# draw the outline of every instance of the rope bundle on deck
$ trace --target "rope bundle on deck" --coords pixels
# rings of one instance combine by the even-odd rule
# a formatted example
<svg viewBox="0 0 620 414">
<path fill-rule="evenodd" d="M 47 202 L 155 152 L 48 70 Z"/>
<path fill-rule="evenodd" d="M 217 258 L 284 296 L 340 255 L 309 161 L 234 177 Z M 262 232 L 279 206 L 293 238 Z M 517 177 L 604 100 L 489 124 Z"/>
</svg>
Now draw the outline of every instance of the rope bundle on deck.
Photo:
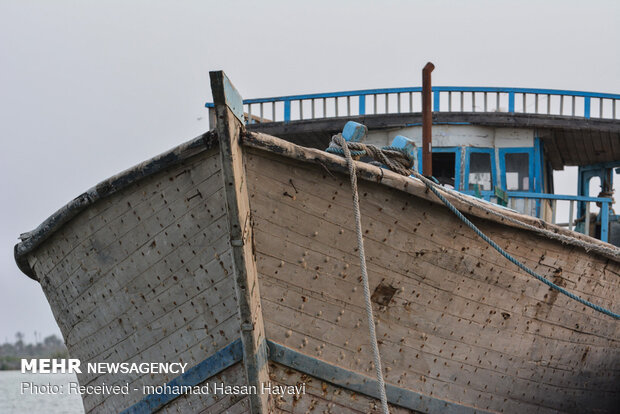
<svg viewBox="0 0 620 414">
<path fill-rule="evenodd" d="M 371 145 L 355 142 L 346 142 L 340 134 L 332 137 L 330 144 L 326 151 L 334 154 L 345 155 L 343 148 L 346 145 L 350 152 L 352 158 L 357 160 L 364 156 L 368 156 L 392 170 L 402 175 L 408 176 L 412 174 L 412 169 L 414 165 L 414 159 L 409 156 L 403 149 L 389 146 L 381 148 Z"/>
</svg>

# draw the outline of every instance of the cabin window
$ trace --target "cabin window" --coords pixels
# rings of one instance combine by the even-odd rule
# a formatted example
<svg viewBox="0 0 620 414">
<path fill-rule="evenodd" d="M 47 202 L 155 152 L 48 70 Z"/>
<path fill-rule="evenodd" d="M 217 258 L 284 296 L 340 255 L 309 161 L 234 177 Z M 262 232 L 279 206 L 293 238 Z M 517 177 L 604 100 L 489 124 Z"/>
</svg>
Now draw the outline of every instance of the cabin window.
<svg viewBox="0 0 620 414">
<path fill-rule="evenodd" d="M 505 153 L 505 180 L 506 190 L 511 191 L 529 191 L 530 187 L 529 164 L 530 162 L 528 153 Z"/>
<path fill-rule="evenodd" d="M 491 191 L 493 187 L 493 170 L 492 166 L 491 153 L 485 152 L 471 152 L 469 160 L 468 190 L 475 190 L 476 185 L 478 185 L 480 190 L 487 191 Z"/>
<path fill-rule="evenodd" d="M 433 176 L 443 185 L 448 185 L 455 189 L 456 154 L 455 152 L 433 152 L 432 155 Z"/>
<path fill-rule="evenodd" d="M 460 190 L 461 182 L 461 156 L 462 152 L 460 147 L 433 147 L 432 151 L 433 175 L 442 185 L 445 185 L 457 190 Z M 423 173 L 423 153 L 422 148 L 418 148 L 418 168 L 420 173 Z"/>
</svg>

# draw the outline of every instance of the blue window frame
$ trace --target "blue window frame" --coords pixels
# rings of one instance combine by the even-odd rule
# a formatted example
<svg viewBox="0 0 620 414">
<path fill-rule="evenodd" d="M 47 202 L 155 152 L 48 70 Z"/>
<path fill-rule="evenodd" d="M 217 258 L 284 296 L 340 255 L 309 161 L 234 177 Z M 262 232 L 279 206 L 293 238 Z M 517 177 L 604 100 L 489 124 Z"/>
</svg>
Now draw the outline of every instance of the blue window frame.
<svg viewBox="0 0 620 414">
<path fill-rule="evenodd" d="M 480 193 L 485 199 L 490 200 L 490 197 L 494 195 L 494 190 L 496 183 L 496 173 L 495 150 L 492 148 L 487 148 L 467 147 L 465 150 L 464 183 L 463 192 L 473 195 L 474 191 L 469 189 L 469 181 L 471 158 L 471 154 L 478 153 L 489 154 L 491 169 L 491 190 L 481 190 Z"/>
<path fill-rule="evenodd" d="M 460 190 L 461 176 L 461 147 L 433 147 L 432 150 L 433 153 L 455 153 L 455 190 Z M 422 148 L 418 148 L 418 171 L 421 175 L 423 171 L 423 155 Z"/>
<path fill-rule="evenodd" d="M 506 191 L 522 191 L 535 192 L 540 183 L 535 179 L 534 172 L 534 147 L 519 147 L 515 148 L 499 148 L 499 156 L 501 184 L 502 189 Z M 528 182 L 527 189 L 508 190 L 506 172 L 506 154 L 528 154 Z M 523 187 L 523 183 L 519 183 L 519 188 Z"/>
</svg>

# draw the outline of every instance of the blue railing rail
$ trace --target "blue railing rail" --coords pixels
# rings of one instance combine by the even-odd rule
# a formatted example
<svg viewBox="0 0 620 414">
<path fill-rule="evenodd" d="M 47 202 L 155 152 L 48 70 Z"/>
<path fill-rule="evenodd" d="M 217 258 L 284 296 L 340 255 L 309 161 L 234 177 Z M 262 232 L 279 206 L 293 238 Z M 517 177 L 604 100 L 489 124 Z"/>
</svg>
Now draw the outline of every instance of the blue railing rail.
<svg viewBox="0 0 620 414">
<path fill-rule="evenodd" d="M 568 116 L 586 118 L 618 119 L 617 108 L 620 98 L 620 94 L 548 89 L 493 87 L 434 86 L 433 91 L 433 110 L 437 112 L 494 112 L 525 113 Z M 300 120 L 391 113 L 412 113 L 421 112 L 421 87 L 372 89 L 275 97 L 244 100 L 244 109 L 249 123 L 276 122 L 286 122 Z M 205 103 L 206 108 L 213 108 L 213 103 Z"/>
<path fill-rule="evenodd" d="M 601 241 L 608 242 L 609 230 L 610 209 L 613 202 L 612 198 L 582 196 L 540 193 L 526 192 L 508 191 L 509 202 L 508 206 L 514 208 L 514 200 L 532 200 L 538 203 L 543 200 L 548 200 L 550 204 L 550 222 L 561 226 L 566 227 L 570 230 L 574 230 L 576 218 L 574 216 L 575 210 L 575 203 L 584 203 L 585 217 L 590 217 L 591 203 L 600 203 L 600 222 L 601 226 L 600 237 Z M 556 222 L 557 201 L 569 201 L 568 221 L 561 223 Z M 537 214 L 532 214 L 544 219 L 543 214 L 543 210 L 539 204 L 536 206 L 523 206 L 524 212 L 531 211 L 536 211 Z M 581 232 L 588 235 L 590 232 L 590 220 L 585 219 Z"/>
</svg>

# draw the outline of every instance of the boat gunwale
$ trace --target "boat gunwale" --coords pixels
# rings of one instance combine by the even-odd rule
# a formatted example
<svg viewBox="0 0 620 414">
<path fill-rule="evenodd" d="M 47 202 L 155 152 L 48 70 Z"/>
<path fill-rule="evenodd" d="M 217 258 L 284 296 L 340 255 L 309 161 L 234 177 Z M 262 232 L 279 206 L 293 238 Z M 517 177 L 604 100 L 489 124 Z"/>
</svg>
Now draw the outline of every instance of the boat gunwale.
<svg viewBox="0 0 620 414">
<path fill-rule="evenodd" d="M 22 272 L 33 280 L 38 281 L 37 275 L 28 262 L 27 255 L 32 252 L 68 222 L 88 207 L 98 201 L 112 195 L 136 182 L 155 174 L 165 169 L 180 163 L 193 156 L 216 147 L 218 140 L 215 131 L 211 130 L 199 136 L 125 170 L 97 184 L 84 192 L 63 206 L 51 215 L 32 231 L 20 235 L 21 241 L 14 246 L 14 256 L 17 266 Z"/>
<path fill-rule="evenodd" d="M 169 167 L 180 163 L 193 156 L 214 148 L 219 144 L 216 131 L 212 130 L 119 173 L 103 181 L 81 194 L 59 209 L 32 231 L 20 235 L 21 241 L 14 246 L 14 258 L 19 269 L 30 278 L 39 281 L 26 257 L 74 217 L 97 201 L 108 197 L 136 182 L 155 174 Z M 544 230 L 548 230 L 575 240 L 574 246 L 584 242 L 619 251 L 617 255 L 598 253 L 616 262 L 620 262 L 620 248 L 599 240 L 517 212 L 485 203 L 484 208 L 479 200 L 465 195 L 458 195 L 471 198 L 471 204 L 466 204 L 448 191 L 446 195 L 455 206 L 467 214 L 522 230 L 533 231 L 488 213 L 485 209 L 491 209 L 501 214 Z M 287 158 L 320 165 L 328 170 L 348 174 L 348 167 L 344 158 L 313 148 L 304 147 L 264 133 L 246 131 L 242 132 L 241 138 L 243 145 Z M 429 193 L 424 183 L 417 179 L 403 176 L 394 172 L 363 162 L 355 162 L 359 178 L 376 183 L 440 204 L 440 200 Z M 540 236 L 551 237 L 539 233 Z"/>
</svg>

